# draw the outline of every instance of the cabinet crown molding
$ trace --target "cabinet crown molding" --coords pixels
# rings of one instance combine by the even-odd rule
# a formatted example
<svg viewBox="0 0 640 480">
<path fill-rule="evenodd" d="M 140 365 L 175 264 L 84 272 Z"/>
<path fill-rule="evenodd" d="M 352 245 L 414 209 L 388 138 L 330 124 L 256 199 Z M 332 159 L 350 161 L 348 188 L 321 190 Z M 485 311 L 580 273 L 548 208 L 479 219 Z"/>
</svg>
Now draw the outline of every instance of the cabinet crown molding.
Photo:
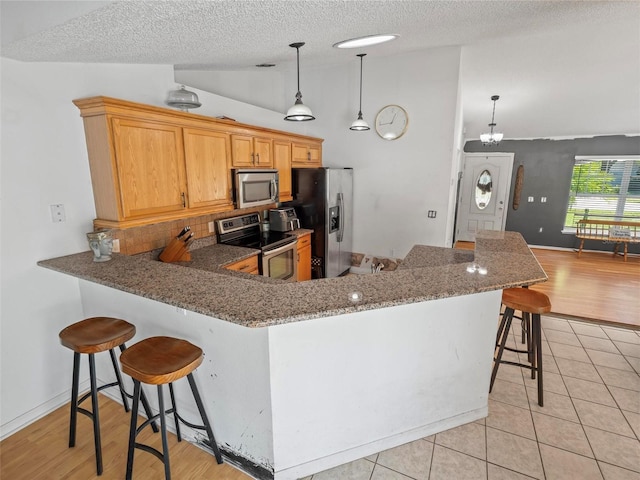
<svg viewBox="0 0 640 480">
<path fill-rule="evenodd" d="M 109 114 L 114 114 L 122 116 L 136 116 L 142 114 L 148 119 L 154 116 L 159 120 L 165 121 L 169 120 L 177 125 L 194 127 L 201 126 L 231 133 L 242 133 L 254 135 L 258 132 L 273 137 L 281 136 L 292 139 L 299 139 L 306 142 L 323 143 L 323 138 L 297 134 L 290 132 L 243 123 L 231 120 L 217 118 L 156 106 L 104 96 L 96 96 L 72 100 L 80 110 L 82 117 L 88 117 Z"/>
</svg>

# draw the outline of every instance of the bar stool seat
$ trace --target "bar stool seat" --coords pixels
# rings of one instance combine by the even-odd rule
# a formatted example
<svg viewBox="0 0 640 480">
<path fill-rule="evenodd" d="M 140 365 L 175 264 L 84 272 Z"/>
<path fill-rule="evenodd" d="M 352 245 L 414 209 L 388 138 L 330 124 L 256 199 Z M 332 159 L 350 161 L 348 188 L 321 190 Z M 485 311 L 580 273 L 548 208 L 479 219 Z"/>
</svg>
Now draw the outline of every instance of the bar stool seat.
<svg viewBox="0 0 640 480">
<path fill-rule="evenodd" d="M 500 363 L 527 368 L 531 370 L 532 380 L 537 376 L 538 398 L 538 404 L 543 407 L 543 381 L 541 327 L 541 319 L 540 315 L 551 311 L 551 304 L 549 298 L 543 293 L 527 288 L 511 288 L 503 290 L 502 303 L 505 307 L 501 322 L 499 326 L 496 341 L 498 349 L 497 354 L 494 359 L 494 364 L 491 377 L 490 393 L 493 387 Z M 513 317 L 522 319 L 524 327 L 527 331 L 527 349 L 523 350 L 507 347 L 506 343 L 510 330 Z M 513 362 L 502 359 L 504 349 L 518 353 L 527 353 L 529 365 L 517 362 Z M 515 317 L 514 313 L 516 310 L 522 312 L 522 317 Z"/>
<path fill-rule="evenodd" d="M 136 332 L 135 326 L 125 320 L 109 317 L 91 317 L 68 326 L 59 332 L 59 338 L 62 345 L 72 350 L 74 355 L 69 437 L 69 448 L 75 447 L 77 420 L 77 413 L 81 413 L 92 419 L 93 424 L 97 474 L 101 475 L 103 470 L 97 392 L 110 387 L 118 386 L 122 399 L 125 411 L 129 412 L 127 397 L 133 397 L 125 391 L 114 351 L 117 346 L 121 352 L 126 350 L 125 342 L 134 337 Z M 109 351 L 116 381 L 98 387 L 95 370 L 95 353 Z M 90 379 L 90 391 L 78 399 L 80 364 L 80 354 L 87 354 L 89 359 Z M 90 411 L 80 406 L 88 397 L 92 397 L 92 410 Z M 143 404 L 148 416 L 151 414 L 146 397 L 143 397 Z M 157 431 L 157 426 L 153 424 L 154 431 Z"/>
<path fill-rule="evenodd" d="M 120 359 L 123 371 L 134 379 L 134 392 L 128 451 L 126 479 L 132 479 L 134 452 L 136 448 L 152 453 L 164 463 L 166 480 L 171 478 L 165 415 L 173 413 L 178 441 L 182 440 L 179 423 L 181 422 L 192 428 L 207 431 L 209 445 L 213 450 L 218 464 L 222 464 L 222 457 L 218 447 L 192 373 L 203 362 L 203 353 L 201 349 L 185 340 L 163 336 L 144 339 L 123 352 Z M 185 420 L 178 414 L 173 387 L 173 382 L 186 376 L 187 378 L 202 420 L 203 425 L 195 425 Z M 137 424 L 138 398 L 142 383 L 157 385 L 159 413 L 138 426 Z M 135 442 L 136 436 L 155 418 L 160 418 L 163 451 Z M 162 385 L 168 384 L 172 404 L 170 409 L 165 409 Z"/>
</svg>

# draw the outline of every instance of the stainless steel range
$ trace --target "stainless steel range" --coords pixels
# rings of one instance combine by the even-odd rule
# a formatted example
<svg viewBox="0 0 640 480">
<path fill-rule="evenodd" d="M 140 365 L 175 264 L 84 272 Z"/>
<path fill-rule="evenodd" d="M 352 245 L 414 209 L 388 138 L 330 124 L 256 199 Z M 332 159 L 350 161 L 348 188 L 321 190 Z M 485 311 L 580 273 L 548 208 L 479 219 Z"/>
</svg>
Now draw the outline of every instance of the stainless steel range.
<svg viewBox="0 0 640 480">
<path fill-rule="evenodd" d="M 283 232 L 269 231 L 262 232 L 260 226 L 260 217 L 258 213 L 249 214 L 216 221 L 217 227 L 217 243 L 257 249 L 261 250 L 260 270 L 262 275 L 288 281 L 297 281 L 297 237 Z"/>
</svg>

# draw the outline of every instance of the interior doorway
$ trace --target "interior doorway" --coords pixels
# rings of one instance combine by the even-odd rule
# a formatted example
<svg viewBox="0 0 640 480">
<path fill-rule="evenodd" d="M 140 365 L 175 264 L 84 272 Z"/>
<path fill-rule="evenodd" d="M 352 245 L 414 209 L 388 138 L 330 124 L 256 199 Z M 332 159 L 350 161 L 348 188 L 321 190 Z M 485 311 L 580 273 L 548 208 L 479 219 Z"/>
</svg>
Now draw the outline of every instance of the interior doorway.
<svg viewBox="0 0 640 480">
<path fill-rule="evenodd" d="M 514 153 L 465 153 L 463 162 L 461 182 L 456 219 L 455 236 L 455 241 L 475 241 L 475 235 L 478 230 L 504 230 L 505 226 L 513 165 Z"/>
</svg>

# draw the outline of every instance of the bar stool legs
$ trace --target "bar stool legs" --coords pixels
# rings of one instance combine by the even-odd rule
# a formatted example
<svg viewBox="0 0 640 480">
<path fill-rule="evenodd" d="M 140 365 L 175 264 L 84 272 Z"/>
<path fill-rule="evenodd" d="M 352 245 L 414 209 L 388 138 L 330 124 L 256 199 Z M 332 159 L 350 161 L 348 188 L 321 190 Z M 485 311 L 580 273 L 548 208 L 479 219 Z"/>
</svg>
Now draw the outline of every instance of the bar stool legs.
<svg viewBox="0 0 640 480">
<path fill-rule="evenodd" d="M 539 314 L 535 313 L 523 312 L 523 321 L 526 321 L 528 325 L 527 338 L 527 349 L 523 350 L 507 347 L 506 344 L 514 315 L 514 308 L 506 307 L 503 317 L 498 330 L 497 338 L 499 339 L 497 356 L 494 359 L 494 364 L 492 372 L 489 391 L 491 392 L 496 378 L 499 366 L 502 363 L 527 368 L 531 370 L 531 378 L 535 379 L 537 374 L 538 405 L 543 406 L 543 380 L 542 357 L 541 328 L 541 318 Z M 530 365 L 501 359 L 505 349 L 517 353 L 526 353 L 529 359 Z"/>
<path fill-rule="evenodd" d="M 101 475 L 103 470 L 98 399 L 98 392 L 104 389 L 117 386 L 120 392 L 125 412 L 129 412 L 129 406 L 127 398 L 134 398 L 124 388 L 114 349 L 118 346 L 122 355 L 126 349 L 125 342 L 135 337 L 136 329 L 134 325 L 122 319 L 110 317 L 90 317 L 65 327 L 59 334 L 60 343 L 74 352 L 72 379 L 69 432 L 69 449 L 76 445 L 76 436 L 78 412 L 92 419 L 94 438 L 97 475 Z M 117 381 L 97 387 L 97 381 L 95 363 L 95 354 L 108 351 Z M 90 391 L 79 398 L 80 354 L 88 354 L 89 368 Z M 151 410 L 143 392 L 140 396 L 147 416 L 151 417 Z M 81 404 L 90 397 L 92 404 L 91 410 L 82 407 Z M 157 432 L 159 428 L 152 422 L 152 429 Z"/>
<path fill-rule="evenodd" d="M 222 457 L 216 442 L 213 432 L 192 374 L 188 373 L 187 378 L 202 420 L 202 425 L 193 424 L 180 417 L 177 410 L 172 382 L 169 385 L 171 408 L 166 409 L 164 399 L 162 384 L 157 385 L 159 413 L 137 426 L 137 415 L 139 407 L 139 397 L 141 390 L 141 382 L 134 378 L 134 385 L 133 404 L 131 418 L 127 459 L 126 480 L 132 480 L 134 453 L 136 448 L 143 450 L 154 455 L 163 462 L 166 480 L 171 480 L 170 460 L 167 435 L 166 414 L 173 414 L 178 441 L 182 440 L 180 429 L 180 421 L 192 428 L 206 431 L 209 445 L 213 450 L 218 464 L 223 463 Z M 162 452 L 150 446 L 136 442 L 137 435 L 154 420 L 159 417 L 162 442 Z"/>
<path fill-rule="evenodd" d="M 166 480 L 170 480 L 171 475 L 166 426 L 166 415 L 173 414 L 178 441 L 182 440 L 180 429 L 180 422 L 192 428 L 206 431 L 208 443 L 214 452 L 218 465 L 223 462 L 213 431 L 192 373 L 202 362 L 204 357 L 203 350 L 185 340 L 169 337 L 159 336 L 145 339 L 134 345 L 121 355 L 120 359 L 124 373 L 130 375 L 134 382 L 134 394 L 127 457 L 126 479 L 131 480 L 133 471 L 134 453 L 136 448 L 151 453 L 163 462 Z M 182 418 L 178 412 L 173 386 L 173 382 L 186 376 L 203 425 L 193 424 Z M 159 410 L 158 414 L 139 425 L 137 417 L 141 395 L 141 383 L 157 385 L 158 402 Z M 162 443 L 162 451 L 136 441 L 137 437 L 147 425 L 158 418 L 160 420 Z M 170 408 L 166 409 L 162 386 L 169 384 Z"/>
<path fill-rule="evenodd" d="M 132 398 L 134 397 L 127 393 L 124 388 L 120 372 L 115 357 L 115 353 L 110 349 L 112 363 L 117 381 L 97 387 L 97 378 L 95 368 L 95 354 L 88 353 L 90 381 L 90 391 L 79 398 L 79 382 L 81 353 L 74 352 L 72 383 L 72 390 L 70 410 L 69 441 L 69 448 L 75 447 L 77 426 L 77 417 L 79 412 L 92 420 L 94 436 L 97 475 L 101 475 L 103 471 L 99 412 L 98 403 L 98 393 L 104 389 L 117 386 L 123 400 L 123 405 L 126 412 L 130 411 L 127 397 Z M 141 400 L 147 417 L 151 417 L 152 413 L 146 397 L 142 391 Z M 92 404 L 91 410 L 81 407 L 82 403 L 90 397 Z M 158 432 L 158 426 L 153 422 L 152 427 L 154 432 Z M 120 348 L 123 352 L 127 348 L 121 344 Z"/>
</svg>

